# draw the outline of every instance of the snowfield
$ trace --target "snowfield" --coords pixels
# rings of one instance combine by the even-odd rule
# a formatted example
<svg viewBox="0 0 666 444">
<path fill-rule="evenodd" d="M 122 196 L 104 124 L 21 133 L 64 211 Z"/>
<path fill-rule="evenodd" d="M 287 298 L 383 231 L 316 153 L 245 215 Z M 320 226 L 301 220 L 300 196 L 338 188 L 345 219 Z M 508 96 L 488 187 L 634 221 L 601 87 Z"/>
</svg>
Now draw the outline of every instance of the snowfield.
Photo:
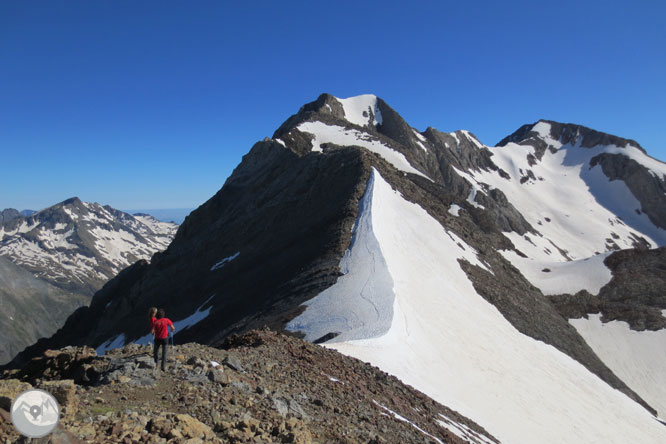
<svg viewBox="0 0 666 444">
<path fill-rule="evenodd" d="M 579 260 L 566 262 L 556 261 L 542 261 L 520 257 L 513 251 L 501 251 L 502 255 L 516 267 L 530 283 L 541 290 L 544 295 L 573 294 L 586 289 L 591 295 L 597 295 L 602 287 L 612 279 L 612 273 L 605 265 L 603 261 L 611 254 L 610 252 Z"/>
<path fill-rule="evenodd" d="M 477 294 L 457 260 L 463 259 L 478 266 L 483 266 L 472 249 L 448 232 L 421 207 L 404 199 L 374 170 L 359 215 L 355 238 L 343 262 L 354 260 L 373 264 L 380 255 L 393 284 L 391 297 L 370 299 L 380 313 L 374 319 L 385 324 L 387 314 L 392 313 L 388 330 L 383 333 L 385 327 L 374 330 L 367 324 L 373 317 L 361 316 L 366 322 L 361 329 L 346 331 L 367 334 L 367 338 L 338 342 L 345 338 L 341 334 L 327 346 L 377 366 L 477 422 L 504 443 L 666 443 L 666 428 L 642 407 L 592 374 L 576 361 L 552 347 L 518 332 L 495 307 Z M 366 294 L 378 293 L 388 285 L 385 274 L 367 276 L 349 271 L 329 291 L 337 291 L 339 295 L 360 288 Z M 291 326 L 313 338 L 328 329 L 335 330 L 346 322 L 333 321 L 328 325 L 304 322 L 318 304 L 331 305 L 325 292 L 309 303 L 299 322 Z M 359 318 L 358 313 L 366 313 L 366 298 L 343 298 L 336 315 L 350 322 Z M 378 306 L 392 302 L 392 308 Z"/>
<path fill-rule="evenodd" d="M 626 322 L 618 321 L 613 321 L 603 324 L 601 320 L 601 314 L 589 315 L 589 319 L 571 319 L 570 322 L 607 366 L 644 400 L 658 411 L 658 416 L 666 421 L 666 354 L 666 330 L 652 331 L 637 331 L 631 330 Z"/>
<path fill-rule="evenodd" d="M 563 145 L 547 136 L 546 140 L 558 151 L 546 150 L 541 160 L 533 165 L 529 165 L 528 156 L 536 156 L 535 149 L 530 146 L 510 143 L 505 146 L 489 148 L 493 154 L 492 161 L 511 176 L 509 180 L 503 178 L 495 171 L 475 171 L 467 173 L 457 172 L 474 185 L 485 183 L 504 192 L 508 199 L 541 236 L 527 235 L 528 239 L 521 241 L 516 233 L 506 233 L 524 254 L 533 259 L 547 261 L 563 261 L 584 259 L 611 250 L 613 244 L 620 248 L 632 248 L 636 236 L 643 236 L 653 247 L 666 245 L 666 231 L 653 225 L 645 213 L 639 214 L 641 205 L 622 180 L 610 181 L 599 165 L 589 168 L 590 159 L 604 152 L 625 155 L 648 167 L 657 174 L 666 174 L 666 165 L 651 158 L 634 147 L 620 148 L 613 146 L 586 148 L 579 145 Z M 536 131 L 547 135 L 550 131 L 550 124 L 540 121 L 535 127 Z M 528 176 L 530 170 L 536 179 Z"/>
<path fill-rule="evenodd" d="M 374 126 L 382 123 L 382 116 L 380 111 L 377 106 L 377 97 L 373 95 L 367 94 L 344 99 L 336 98 L 336 100 L 342 104 L 345 115 L 345 119 L 351 123 L 362 127 L 370 124 Z M 373 119 L 371 120 L 371 116 L 370 112 L 372 112 Z"/>
</svg>

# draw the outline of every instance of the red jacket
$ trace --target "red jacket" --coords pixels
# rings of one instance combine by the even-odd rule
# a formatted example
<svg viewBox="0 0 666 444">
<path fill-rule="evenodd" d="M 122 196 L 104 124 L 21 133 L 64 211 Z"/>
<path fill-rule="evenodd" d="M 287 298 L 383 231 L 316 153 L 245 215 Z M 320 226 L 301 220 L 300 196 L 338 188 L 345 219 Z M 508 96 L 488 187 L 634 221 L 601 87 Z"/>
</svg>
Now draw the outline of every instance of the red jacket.
<svg viewBox="0 0 666 444">
<path fill-rule="evenodd" d="M 157 319 L 153 322 L 153 327 L 155 334 L 155 339 L 164 339 L 168 337 L 168 327 L 173 325 L 172 321 L 167 318 L 163 318 Z"/>
</svg>

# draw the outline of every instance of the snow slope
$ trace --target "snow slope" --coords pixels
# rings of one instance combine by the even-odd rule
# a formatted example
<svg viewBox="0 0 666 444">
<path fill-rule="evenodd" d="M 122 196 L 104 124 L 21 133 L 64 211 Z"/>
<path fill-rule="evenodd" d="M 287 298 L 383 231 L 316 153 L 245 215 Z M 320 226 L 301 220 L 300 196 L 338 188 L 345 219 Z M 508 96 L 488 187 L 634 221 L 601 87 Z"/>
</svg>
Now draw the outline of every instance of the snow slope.
<svg viewBox="0 0 666 444">
<path fill-rule="evenodd" d="M 558 261 L 542 261 L 520 257 L 513 251 L 502 251 L 503 256 L 519 269 L 525 278 L 533 285 L 541 290 L 544 295 L 573 294 L 586 289 L 591 295 L 597 295 L 602 287 L 612 279 L 612 273 L 605 265 L 603 261 L 611 254 L 610 252 L 579 260 L 566 262 Z"/>
<path fill-rule="evenodd" d="M 368 204 L 362 206 L 358 226 L 363 227 L 363 219 L 371 218 L 371 226 L 358 230 L 349 255 L 372 256 L 379 252 L 384 259 L 393 284 L 392 298 L 383 298 L 383 304 L 392 299 L 392 318 L 388 331 L 378 336 L 329 344 L 332 348 L 376 365 L 482 425 L 504 443 L 624 443 L 628 442 L 657 443 L 666 442 L 666 429 L 639 405 L 592 374 L 576 361 L 552 347 L 520 333 L 489 303 L 477 294 L 457 260 L 461 258 L 482 267 L 473 249 L 445 229 L 422 208 L 404 199 L 374 170 L 368 186 Z M 381 288 L 387 284 L 383 278 L 376 282 L 371 275 L 367 280 L 353 284 L 342 279 L 330 290 L 341 294 L 352 288 Z M 371 253 L 363 248 L 373 241 L 362 237 L 373 235 L 379 246 Z M 351 302 L 345 302 L 348 319 L 352 318 L 357 307 Z M 308 324 L 301 324 L 304 333 L 311 334 Z M 318 303 L 316 297 L 303 315 Z"/>
<path fill-rule="evenodd" d="M 351 97 L 346 99 L 335 98 L 342 104 L 345 115 L 345 119 L 351 123 L 361 126 L 365 126 L 369 124 L 375 126 L 382 123 L 382 116 L 377 104 L 377 97 L 369 94 Z"/>
<path fill-rule="evenodd" d="M 541 236 L 528 235 L 529 239 L 520 239 L 516 233 L 507 234 L 523 253 L 533 259 L 548 261 L 561 261 L 582 259 L 616 248 L 632 248 L 636 236 L 643 236 L 653 247 L 666 245 L 666 231 L 655 226 L 644 213 L 638 214 L 641 205 L 622 180 L 610 181 L 599 165 L 589 168 L 590 159 L 603 152 L 622 154 L 638 159 L 660 174 L 666 171 L 664 165 L 650 158 L 637 149 L 602 146 L 587 148 L 577 145 L 564 145 L 547 137 L 545 138 L 557 151 L 546 150 L 541 160 L 531 165 L 528 157 L 537 155 L 533 146 L 510 143 L 505 146 L 489 148 L 493 152 L 492 161 L 509 175 L 510 179 L 502 178 L 498 172 L 481 170 L 467 172 L 464 177 L 472 183 L 485 183 L 504 192 L 508 199 Z M 546 134 L 549 123 L 541 122 L 537 125 L 542 133 Z"/>
<path fill-rule="evenodd" d="M 586 319 L 571 319 L 570 322 L 608 367 L 649 404 L 657 410 L 659 417 L 666 420 L 666 353 L 666 330 L 652 331 L 632 331 L 627 323 L 620 321 L 613 321 L 602 324 L 601 315 L 595 314 Z"/>
</svg>

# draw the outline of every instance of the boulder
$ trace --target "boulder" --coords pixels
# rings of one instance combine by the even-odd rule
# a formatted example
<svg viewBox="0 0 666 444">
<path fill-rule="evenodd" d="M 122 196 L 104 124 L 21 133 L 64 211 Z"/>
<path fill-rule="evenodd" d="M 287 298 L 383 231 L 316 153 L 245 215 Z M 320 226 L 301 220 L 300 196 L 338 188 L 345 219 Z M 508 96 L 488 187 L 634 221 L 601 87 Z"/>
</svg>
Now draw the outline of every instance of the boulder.
<svg viewBox="0 0 666 444">
<path fill-rule="evenodd" d="M 55 397 L 61 409 L 61 413 L 72 415 L 78 410 L 78 404 L 79 400 L 76 391 L 76 387 L 74 381 L 70 379 L 65 380 L 53 381 L 44 381 L 37 387 L 48 392 Z"/>
<path fill-rule="evenodd" d="M 222 363 L 223 364 L 235 371 L 240 372 L 244 372 L 244 370 L 239 359 L 233 356 L 229 356 L 225 357 Z"/>
<path fill-rule="evenodd" d="M 25 391 L 33 388 L 30 384 L 26 383 L 13 379 L 7 380 L 0 380 L 0 407 L 8 411 L 10 410 L 12 401 L 20 394 Z"/>
</svg>

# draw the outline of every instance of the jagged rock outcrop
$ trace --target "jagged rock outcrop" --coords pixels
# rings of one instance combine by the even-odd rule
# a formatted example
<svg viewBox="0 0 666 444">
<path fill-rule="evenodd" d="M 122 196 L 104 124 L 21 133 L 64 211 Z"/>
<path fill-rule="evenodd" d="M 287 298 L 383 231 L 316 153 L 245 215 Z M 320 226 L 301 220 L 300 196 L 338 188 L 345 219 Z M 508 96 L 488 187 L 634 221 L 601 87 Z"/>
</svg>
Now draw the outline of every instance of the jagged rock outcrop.
<svg viewBox="0 0 666 444">
<path fill-rule="evenodd" d="M 666 320 L 661 312 L 666 309 L 666 247 L 650 250 L 625 250 L 614 253 L 603 261 L 611 269 L 613 276 L 609 283 L 602 287 L 598 295 L 592 295 L 583 290 L 575 295 L 558 295 L 550 297 L 551 302 L 555 304 L 562 315 L 568 319 L 586 317 L 590 314 L 601 313 L 603 323 L 616 320 L 627 322 L 631 328 L 638 331 L 649 330 L 654 331 L 666 329 Z"/>
</svg>

